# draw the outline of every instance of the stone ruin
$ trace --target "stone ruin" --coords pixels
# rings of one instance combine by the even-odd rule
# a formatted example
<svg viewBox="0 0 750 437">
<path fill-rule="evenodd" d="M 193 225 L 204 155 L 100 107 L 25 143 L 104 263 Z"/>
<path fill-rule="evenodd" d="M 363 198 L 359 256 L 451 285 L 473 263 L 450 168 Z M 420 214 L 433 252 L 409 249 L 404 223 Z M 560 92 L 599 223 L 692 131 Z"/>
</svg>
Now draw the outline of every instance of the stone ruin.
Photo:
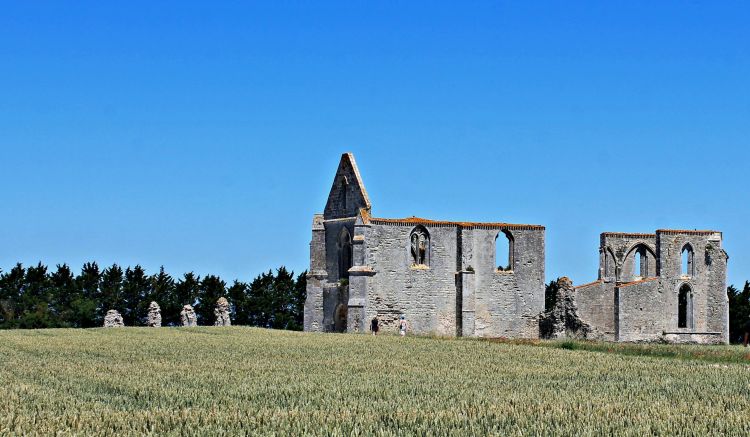
<svg viewBox="0 0 750 437">
<path fill-rule="evenodd" d="M 109 310 L 105 316 L 104 321 L 104 328 L 120 327 L 124 327 L 123 320 L 121 315 L 118 311 L 114 310 Z"/>
<path fill-rule="evenodd" d="M 480 337 L 506 337 L 539 338 L 538 315 L 544 310 L 545 246 L 545 228 L 541 225 L 508 223 L 504 220 L 490 223 L 480 222 L 432 220 L 417 217 L 385 218 L 373 216 L 372 206 L 353 155 L 346 153 L 341 157 L 323 213 L 313 215 L 304 317 L 304 331 L 341 332 L 367 332 L 369 321 L 376 316 L 387 326 L 395 327 L 395 322 L 402 314 L 409 321 L 411 333 L 425 335 Z M 415 192 L 418 197 L 430 185 L 419 183 Z"/>
<path fill-rule="evenodd" d="M 543 313 L 540 317 L 540 336 L 543 338 L 553 339 L 566 338 L 586 338 L 591 330 L 590 326 L 581 320 L 579 316 L 575 298 L 575 290 L 572 282 L 568 277 L 563 277 L 558 280 L 558 286 L 555 298 L 555 304 L 551 309 Z"/>
<path fill-rule="evenodd" d="M 193 327 L 197 326 L 196 315 L 194 310 L 191 305 L 185 305 L 180 313 L 182 326 L 189 327 Z"/>
<path fill-rule="evenodd" d="M 221 297 L 217 300 L 214 312 L 215 316 L 215 326 L 231 326 L 230 312 L 229 303 L 226 298 Z"/>
<path fill-rule="evenodd" d="M 598 281 L 574 287 L 567 278 L 558 291 L 554 308 L 545 308 L 545 229 L 544 225 L 433 220 L 416 217 L 388 218 L 373 216 L 372 205 L 352 153 L 342 154 L 322 213 L 313 215 L 303 330 L 326 332 L 367 332 L 367 322 L 377 316 L 385 325 L 404 314 L 415 334 L 475 337 L 534 338 L 567 336 L 611 341 L 727 344 L 729 340 L 729 316 L 726 279 L 728 256 L 723 247 L 723 233 L 712 230 L 661 229 L 651 233 L 604 232 L 600 236 Z M 429 181 L 417 184 L 417 196 L 430 186 Z"/>
<path fill-rule="evenodd" d="M 148 310 L 147 321 L 147 326 L 152 327 L 161 327 L 162 321 L 160 310 L 160 306 L 154 301 L 152 301 L 149 306 Z"/>
</svg>

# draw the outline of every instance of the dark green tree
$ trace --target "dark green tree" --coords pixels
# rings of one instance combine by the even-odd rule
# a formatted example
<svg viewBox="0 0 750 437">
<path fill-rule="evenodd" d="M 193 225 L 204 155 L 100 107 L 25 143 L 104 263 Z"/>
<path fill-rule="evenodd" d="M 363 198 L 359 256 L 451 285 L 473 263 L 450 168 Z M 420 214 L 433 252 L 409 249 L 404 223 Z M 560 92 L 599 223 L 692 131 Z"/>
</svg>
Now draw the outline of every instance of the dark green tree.
<svg viewBox="0 0 750 437">
<path fill-rule="evenodd" d="M 90 327 L 101 326 L 102 321 L 97 315 L 99 307 L 98 300 L 100 299 L 99 288 L 101 273 L 97 263 L 85 263 L 80 274 L 76 278 L 76 294 L 71 302 L 71 322 L 73 326 L 86 328 Z"/>
<path fill-rule="evenodd" d="M 107 311 L 113 309 L 122 313 L 125 306 L 125 302 L 123 296 L 123 271 L 117 264 L 113 264 L 102 272 L 99 288 L 100 294 L 100 298 L 99 317 L 103 318 Z"/>
<path fill-rule="evenodd" d="M 40 263 L 35 267 L 30 267 L 26 269 L 26 274 L 20 297 L 17 306 L 21 309 L 18 327 L 23 328 L 39 328 L 54 327 L 58 325 L 51 308 L 51 290 L 49 278 L 47 274 L 47 267 Z"/>
<path fill-rule="evenodd" d="M 231 309 L 232 323 L 238 325 L 251 325 L 250 316 L 252 312 L 252 309 L 249 304 L 248 293 L 249 288 L 246 283 L 235 280 L 231 286 L 227 290 L 227 298 L 231 305 Z"/>
<path fill-rule="evenodd" d="M 295 326 L 288 329 L 303 330 L 304 314 L 304 307 L 306 298 L 307 274 L 307 270 L 299 274 L 296 280 L 294 293 L 291 302 L 291 307 L 295 324 Z"/>
<path fill-rule="evenodd" d="M 185 274 L 173 285 L 171 293 L 164 297 L 160 297 L 159 303 L 161 307 L 162 321 L 163 325 L 168 326 L 178 326 L 181 324 L 180 313 L 184 305 L 196 305 L 200 289 L 200 277 L 191 272 Z"/>
<path fill-rule="evenodd" d="M 26 272 L 22 264 L 18 263 L 8 272 L 0 275 L 0 316 L 3 328 L 14 328 L 18 327 L 18 319 L 23 310 L 20 306 L 20 298 L 23 292 L 25 281 Z"/>
<path fill-rule="evenodd" d="M 248 302 L 249 324 L 256 326 L 278 329 L 301 330 L 302 326 L 306 281 L 306 272 L 295 280 L 293 273 L 282 266 L 277 271 L 275 275 L 270 271 L 255 278 L 250 285 Z"/>
<path fill-rule="evenodd" d="M 139 264 L 132 268 L 128 267 L 125 271 L 122 286 L 122 299 L 121 314 L 126 325 L 139 326 L 144 325 L 150 298 L 151 284 L 150 279 Z"/>
<path fill-rule="evenodd" d="M 72 303 L 78 294 L 77 286 L 74 275 L 67 264 L 58 264 L 56 271 L 50 274 L 51 298 L 51 307 L 58 321 L 58 325 L 64 327 L 72 327 L 76 326 L 73 319 Z"/>
<path fill-rule="evenodd" d="M 750 282 L 746 281 L 742 290 L 737 290 L 733 285 L 728 287 L 727 291 L 729 306 L 729 334 L 731 342 L 742 342 L 747 325 L 750 321 Z"/>
<path fill-rule="evenodd" d="M 217 276 L 211 275 L 204 277 L 200 284 L 198 300 L 195 310 L 198 320 L 198 325 L 213 325 L 215 320 L 214 313 L 215 304 L 219 297 L 225 297 L 226 289 L 226 283 Z"/>
<path fill-rule="evenodd" d="M 550 311 L 555 305 L 557 299 L 557 295 L 559 288 L 559 277 L 558 279 L 551 281 L 546 285 L 545 290 L 545 311 Z"/>
<path fill-rule="evenodd" d="M 249 287 L 248 306 L 250 310 L 249 320 L 251 325 L 260 327 L 269 328 L 272 326 L 273 318 L 273 304 L 274 284 L 275 278 L 271 270 L 258 276 L 252 281 Z"/>
<path fill-rule="evenodd" d="M 161 266 L 158 274 L 153 275 L 149 278 L 150 286 L 146 295 L 145 294 L 139 305 L 139 313 L 145 323 L 145 318 L 151 301 L 157 302 L 161 308 L 162 318 L 162 325 L 169 326 L 164 319 L 164 306 L 174 300 L 173 295 L 175 292 L 175 282 L 171 275 L 166 273 L 163 266 Z"/>
<path fill-rule="evenodd" d="M 295 282 L 293 272 L 290 272 L 283 266 L 278 269 L 274 282 L 272 304 L 272 316 L 271 328 L 278 329 L 292 329 L 295 325 L 292 303 L 295 290 Z"/>
</svg>

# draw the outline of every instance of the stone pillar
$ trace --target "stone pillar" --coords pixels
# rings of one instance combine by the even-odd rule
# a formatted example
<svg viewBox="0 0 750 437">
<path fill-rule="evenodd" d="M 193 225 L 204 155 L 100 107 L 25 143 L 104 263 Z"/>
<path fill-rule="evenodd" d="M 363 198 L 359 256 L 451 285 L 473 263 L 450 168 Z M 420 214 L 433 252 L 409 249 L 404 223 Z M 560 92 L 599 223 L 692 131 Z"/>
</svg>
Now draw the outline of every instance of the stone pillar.
<svg viewBox="0 0 750 437">
<path fill-rule="evenodd" d="M 185 305 L 180 313 L 182 326 L 187 327 L 193 327 L 197 326 L 197 320 L 196 315 L 192 306 L 190 305 Z"/>
<path fill-rule="evenodd" d="M 123 319 L 119 312 L 115 310 L 109 310 L 105 316 L 104 321 L 104 328 L 117 327 L 124 327 Z"/>
<path fill-rule="evenodd" d="M 366 235 L 369 230 L 369 225 L 365 223 L 360 215 L 355 223 L 355 228 L 354 237 L 352 241 L 353 247 L 353 266 L 349 271 L 349 296 L 347 318 L 347 332 L 364 333 L 370 328 L 367 325 L 367 291 L 368 279 L 376 273 L 370 267 L 366 265 Z"/>
<path fill-rule="evenodd" d="M 215 326 L 231 326 L 230 312 L 230 308 L 229 303 L 226 298 L 220 297 L 216 303 L 214 312 L 215 316 Z"/>
<path fill-rule="evenodd" d="M 456 274 L 461 275 L 462 287 L 462 332 L 462 336 L 467 337 L 473 337 L 475 334 L 475 272 L 471 270 L 469 271 L 461 271 Z"/>
<path fill-rule="evenodd" d="M 162 322 L 162 318 L 160 312 L 160 308 L 158 304 L 154 301 L 152 301 L 149 306 L 148 310 L 147 321 L 147 326 L 152 327 L 161 327 Z"/>
<path fill-rule="evenodd" d="M 321 332 L 325 330 L 323 320 L 324 316 L 323 301 L 323 296 L 324 282 L 327 278 L 326 263 L 326 251 L 325 230 L 322 214 L 316 214 L 313 219 L 312 230 L 312 237 L 310 245 L 310 269 L 307 275 L 307 279 L 306 298 L 304 310 L 304 318 L 303 327 L 304 331 L 312 331 Z"/>
</svg>

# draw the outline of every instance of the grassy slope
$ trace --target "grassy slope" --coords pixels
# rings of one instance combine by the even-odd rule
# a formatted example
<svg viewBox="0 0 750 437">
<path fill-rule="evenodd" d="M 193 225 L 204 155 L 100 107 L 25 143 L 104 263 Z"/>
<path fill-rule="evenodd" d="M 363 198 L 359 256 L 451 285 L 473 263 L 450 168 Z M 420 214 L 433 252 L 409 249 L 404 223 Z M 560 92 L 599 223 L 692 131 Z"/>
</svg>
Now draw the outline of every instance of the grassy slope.
<svg viewBox="0 0 750 437">
<path fill-rule="evenodd" d="M 750 434 L 750 366 L 739 363 L 719 363 L 690 359 L 667 359 L 480 341 L 290 333 L 235 327 L 231 328 L 155 329 L 142 328 L 78 330 L 0 331 L 0 435 L 62 432 L 82 434 L 216 434 L 222 432 L 288 435 L 293 434 L 469 434 L 594 435 L 609 434 Z M 725 350 L 728 355 L 745 355 L 741 347 L 713 347 L 705 351 Z"/>
</svg>

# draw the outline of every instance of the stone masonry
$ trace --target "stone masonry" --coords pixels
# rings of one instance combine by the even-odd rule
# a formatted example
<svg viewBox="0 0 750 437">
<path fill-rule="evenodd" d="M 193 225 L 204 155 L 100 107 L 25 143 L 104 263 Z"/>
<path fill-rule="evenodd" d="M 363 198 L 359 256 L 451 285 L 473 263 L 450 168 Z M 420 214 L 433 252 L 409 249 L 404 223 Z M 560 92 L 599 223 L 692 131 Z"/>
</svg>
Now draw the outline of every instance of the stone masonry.
<svg viewBox="0 0 750 437">
<path fill-rule="evenodd" d="M 161 327 L 162 321 L 160 310 L 160 306 L 153 300 L 148 307 L 147 322 L 147 326 L 152 327 Z"/>
<path fill-rule="evenodd" d="M 728 257 L 722 246 L 722 233 L 715 231 L 681 230 L 658 230 L 654 234 L 602 233 L 600 240 L 599 280 L 574 288 L 579 317 L 593 329 L 588 337 L 616 341 L 655 341 L 685 343 L 728 343 L 728 300 L 726 292 L 726 273 Z"/>
<path fill-rule="evenodd" d="M 123 319 L 121 315 L 118 311 L 114 310 L 108 310 L 105 316 L 104 321 L 103 327 L 107 328 L 116 327 L 124 327 Z"/>
<path fill-rule="evenodd" d="M 538 338 L 542 329 L 545 336 L 594 338 L 615 341 L 644 341 L 720 343 L 728 342 L 728 304 L 726 292 L 727 255 L 722 248 L 722 233 L 713 231 L 658 230 L 655 234 L 602 233 L 598 281 L 575 288 L 567 278 L 561 280 L 556 307 L 544 313 L 545 265 L 545 228 L 539 225 L 442 221 L 418 218 L 392 219 L 373 217 L 371 204 L 353 156 L 347 152 L 341 158 L 323 213 L 313 215 L 304 327 L 306 331 L 341 332 L 365 332 L 371 319 L 377 316 L 385 333 L 395 328 L 397 319 L 404 315 L 414 333 L 448 336 Z M 500 248 L 507 248 L 507 258 L 500 259 Z"/>
<path fill-rule="evenodd" d="M 592 328 L 580 319 L 575 298 L 575 292 L 572 281 L 566 277 L 562 277 L 557 282 L 558 286 L 556 294 L 555 303 L 554 307 L 544 314 L 540 322 L 540 336 L 543 338 L 550 338 L 554 339 L 565 338 L 586 338 Z"/>
<path fill-rule="evenodd" d="M 195 312 L 191 305 L 185 305 L 180 313 L 182 326 L 187 327 L 193 327 L 197 326 L 197 320 Z"/>
<path fill-rule="evenodd" d="M 377 315 L 384 331 L 395 330 L 396 322 L 401 315 L 406 316 L 412 333 L 448 336 L 537 338 L 539 334 L 539 316 L 544 307 L 545 228 L 539 225 L 440 221 L 419 218 L 391 219 L 372 217 L 370 202 L 353 156 L 347 153 L 342 156 L 324 212 L 313 217 L 310 265 L 304 323 L 305 331 L 344 332 L 365 332 L 371 319 Z M 508 259 L 496 259 L 498 245 L 504 245 Z"/>
<path fill-rule="evenodd" d="M 215 326 L 231 326 L 230 311 L 230 307 L 229 303 L 226 298 L 221 297 L 217 300 L 214 311 L 215 319 Z"/>
</svg>

